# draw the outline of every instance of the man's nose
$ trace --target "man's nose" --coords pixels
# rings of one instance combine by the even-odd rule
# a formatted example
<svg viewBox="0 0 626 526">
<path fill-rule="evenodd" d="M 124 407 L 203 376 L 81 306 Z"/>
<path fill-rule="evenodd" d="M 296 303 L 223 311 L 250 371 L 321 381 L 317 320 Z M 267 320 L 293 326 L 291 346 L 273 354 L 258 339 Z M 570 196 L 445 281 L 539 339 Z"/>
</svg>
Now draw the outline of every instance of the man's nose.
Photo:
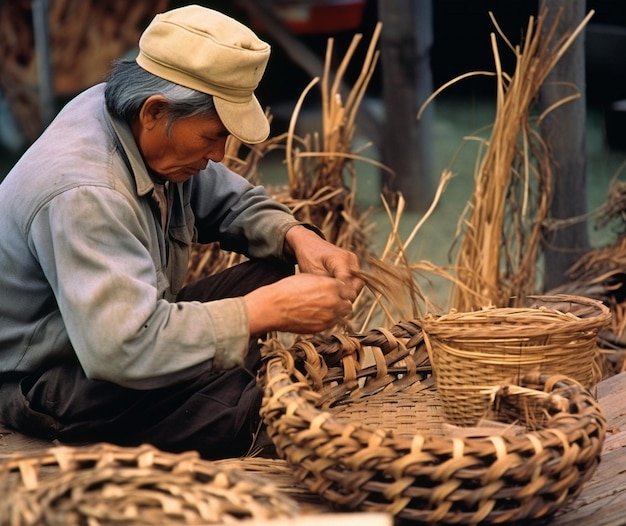
<svg viewBox="0 0 626 526">
<path fill-rule="evenodd" d="M 226 142 L 227 138 L 225 138 L 217 143 L 215 143 L 211 149 L 205 153 L 205 159 L 215 162 L 220 162 L 224 159 L 226 146 Z"/>
</svg>

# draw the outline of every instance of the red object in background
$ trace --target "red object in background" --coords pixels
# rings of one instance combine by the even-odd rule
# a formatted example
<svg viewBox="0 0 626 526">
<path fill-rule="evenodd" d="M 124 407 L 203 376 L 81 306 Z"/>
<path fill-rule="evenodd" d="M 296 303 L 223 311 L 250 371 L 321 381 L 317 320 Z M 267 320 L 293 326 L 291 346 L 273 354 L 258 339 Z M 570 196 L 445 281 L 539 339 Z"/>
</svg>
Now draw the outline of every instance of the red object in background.
<svg viewBox="0 0 626 526">
<path fill-rule="evenodd" d="M 285 4 L 278 3 L 274 5 L 274 12 L 291 32 L 295 34 L 305 34 L 330 33 L 354 29 L 361 24 L 365 4 L 365 0 L 334 0 L 308 1 L 304 0 Z"/>
</svg>

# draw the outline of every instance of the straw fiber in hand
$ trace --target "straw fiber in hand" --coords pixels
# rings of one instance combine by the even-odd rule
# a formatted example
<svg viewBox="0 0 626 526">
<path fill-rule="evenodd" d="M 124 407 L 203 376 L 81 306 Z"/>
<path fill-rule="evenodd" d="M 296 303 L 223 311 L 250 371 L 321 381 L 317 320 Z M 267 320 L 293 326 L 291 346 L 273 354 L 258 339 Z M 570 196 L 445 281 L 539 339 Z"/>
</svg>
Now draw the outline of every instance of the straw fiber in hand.
<svg viewBox="0 0 626 526">
<path fill-rule="evenodd" d="M 610 322 L 610 311 L 602 302 L 585 297 L 568 295 L 530 296 L 528 308 L 488 308 L 473 312 L 453 312 L 439 317 L 429 316 L 421 321 L 425 340 L 431 359 L 446 419 L 455 425 L 474 425 L 488 411 L 491 392 L 499 386 L 517 382 L 526 374 L 537 370 L 545 374 L 559 374 L 573 379 L 592 392 L 601 378 L 597 334 Z"/>
<path fill-rule="evenodd" d="M 483 524 L 545 519 L 576 498 L 597 467 L 606 431 L 606 421 L 593 396 L 576 381 L 537 374 L 522 379 L 525 384 L 502 387 L 494 398 L 504 415 L 516 417 L 525 411 L 524 399 L 538 400 L 549 416 L 541 428 L 533 431 L 517 424 L 497 433 L 475 433 L 471 436 L 437 432 L 443 420 L 439 419 L 429 431 L 418 397 L 429 392 L 431 385 L 430 369 L 419 323 L 415 320 L 353 336 L 339 335 L 319 336 L 296 343 L 288 350 L 276 341 L 265 342 L 265 370 L 260 373 L 265 392 L 261 412 L 279 454 L 293 467 L 295 477 L 330 505 L 339 509 L 389 513 L 398 519 L 430 524 Z M 366 412 L 383 413 L 392 405 L 366 403 L 379 397 L 390 403 L 393 398 L 415 400 L 415 429 L 411 432 L 405 415 L 401 421 Z M 426 396 L 427 403 L 436 408 L 433 398 Z"/>
<path fill-rule="evenodd" d="M 299 509 L 295 501 L 279 492 L 263 478 L 240 471 L 223 468 L 212 462 L 201 460 L 195 452 L 179 454 L 164 453 L 151 446 L 123 448 L 107 444 L 98 444 L 94 446 L 74 447 L 57 447 L 6 457 L 0 461 L 0 525 L 18 526 L 46 524 L 64 526 L 79 525 L 159 525 L 170 524 L 199 525 L 231 523 L 251 519 L 263 520 L 297 516 Z"/>
</svg>

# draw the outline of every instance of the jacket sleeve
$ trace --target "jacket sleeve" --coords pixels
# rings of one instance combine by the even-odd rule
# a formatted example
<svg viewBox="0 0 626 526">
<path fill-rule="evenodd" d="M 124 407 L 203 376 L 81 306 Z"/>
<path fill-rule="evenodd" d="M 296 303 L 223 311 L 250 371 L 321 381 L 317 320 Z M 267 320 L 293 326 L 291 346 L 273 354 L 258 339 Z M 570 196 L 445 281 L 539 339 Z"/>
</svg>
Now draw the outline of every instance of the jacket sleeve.
<svg viewBox="0 0 626 526">
<path fill-rule="evenodd" d="M 302 223 L 296 220 L 288 208 L 271 197 L 263 187 L 250 184 L 246 179 L 217 163 L 209 163 L 207 169 L 192 179 L 191 200 L 195 215 L 199 242 L 204 243 L 218 241 L 223 249 L 241 253 L 251 257 L 263 258 L 271 256 L 286 259 L 283 252 L 285 233 L 292 227 Z"/>
<path fill-rule="evenodd" d="M 34 215 L 29 233 L 29 245 L 37 258 L 52 288 L 72 345 L 88 377 L 106 380 L 137 389 L 162 387 L 197 375 L 200 370 L 210 367 L 215 356 L 226 349 L 235 350 L 243 355 L 249 340 L 247 313 L 242 298 L 232 298 L 207 303 L 193 302 L 171 303 L 158 298 L 155 268 L 148 249 L 149 237 L 131 203 L 119 193 L 107 187 L 83 186 L 62 192 L 49 201 Z"/>
</svg>

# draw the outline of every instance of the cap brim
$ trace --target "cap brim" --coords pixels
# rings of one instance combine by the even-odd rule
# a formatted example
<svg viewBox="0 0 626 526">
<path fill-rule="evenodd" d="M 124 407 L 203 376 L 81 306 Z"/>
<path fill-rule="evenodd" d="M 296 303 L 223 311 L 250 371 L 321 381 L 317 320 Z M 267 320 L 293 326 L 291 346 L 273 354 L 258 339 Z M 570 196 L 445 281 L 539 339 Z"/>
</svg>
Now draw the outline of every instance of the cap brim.
<svg viewBox="0 0 626 526">
<path fill-rule="evenodd" d="M 214 104 L 218 115 L 229 133 L 244 143 L 251 144 L 255 144 L 263 142 L 268 138 L 270 130 L 269 122 L 256 97 L 254 96 L 248 101 L 244 103 L 229 102 L 214 95 Z"/>
</svg>

